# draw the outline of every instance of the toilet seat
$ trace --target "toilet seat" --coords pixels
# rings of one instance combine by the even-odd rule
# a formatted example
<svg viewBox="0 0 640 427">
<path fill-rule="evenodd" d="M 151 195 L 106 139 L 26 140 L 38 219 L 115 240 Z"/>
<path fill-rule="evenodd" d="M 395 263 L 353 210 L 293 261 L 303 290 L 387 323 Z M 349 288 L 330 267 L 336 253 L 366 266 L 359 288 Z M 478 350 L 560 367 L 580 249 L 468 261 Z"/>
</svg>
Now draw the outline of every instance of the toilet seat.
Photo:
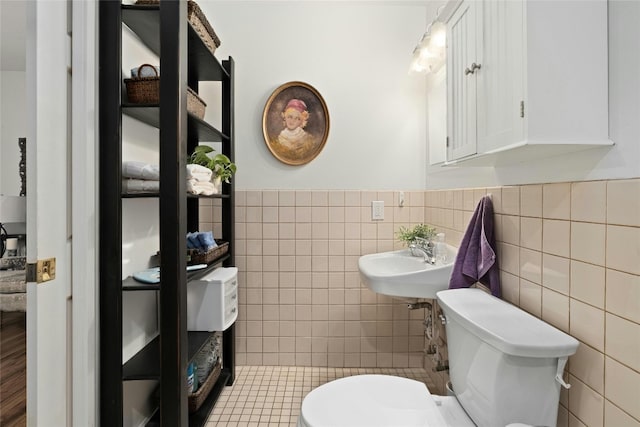
<svg viewBox="0 0 640 427">
<path fill-rule="evenodd" d="M 384 375 L 357 375 L 332 381 L 314 389 L 304 399 L 298 421 L 298 427 L 409 427 L 474 426 L 454 397 L 432 396 L 424 383 L 406 378 Z"/>
</svg>

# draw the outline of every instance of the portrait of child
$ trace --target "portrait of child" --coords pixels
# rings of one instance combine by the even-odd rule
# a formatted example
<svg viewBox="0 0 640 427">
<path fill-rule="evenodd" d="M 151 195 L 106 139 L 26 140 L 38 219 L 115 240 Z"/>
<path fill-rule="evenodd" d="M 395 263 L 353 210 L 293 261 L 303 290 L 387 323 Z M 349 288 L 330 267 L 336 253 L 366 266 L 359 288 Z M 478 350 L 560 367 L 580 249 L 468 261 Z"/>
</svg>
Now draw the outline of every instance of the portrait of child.
<svg viewBox="0 0 640 427">
<path fill-rule="evenodd" d="M 288 150 L 308 150 L 310 144 L 314 143 L 312 136 L 304 130 L 308 122 L 309 116 L 306 105 L 303 100 L 295 99 L 291 99 L 287 104 L 282 114 L 284 124 L 284 128 L 280 133 L 278 137 L 278 143 Z"/>
<path fill-rule="evenodd" d="M 299 165 L 307 163 L 317 156 L 322 149 L 327 139 L 329 124 L 329 117 L 324 101 L 317 91 L 307 84 L 299 82 L 290 82 L 277 89 L 271 96 L 265 107 L 263 118 L 263 132 L 267 146 L 271 152 L 278 160 L 291 165 Z"/>
</svg>

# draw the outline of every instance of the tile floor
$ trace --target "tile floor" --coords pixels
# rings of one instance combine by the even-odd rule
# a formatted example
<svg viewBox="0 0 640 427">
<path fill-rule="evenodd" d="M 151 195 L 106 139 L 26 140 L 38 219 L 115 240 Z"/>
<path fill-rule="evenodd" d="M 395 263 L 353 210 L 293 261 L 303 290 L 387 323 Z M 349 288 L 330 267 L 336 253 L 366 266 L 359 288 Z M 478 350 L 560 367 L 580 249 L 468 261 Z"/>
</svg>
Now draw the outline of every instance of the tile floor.
<svg viewBox="0 0 640 427">
<path fill-rule="evenodd" d="M 314 388 L 335 379 L 360 374 L 387 374 L 410 378 L 424 382 L 429 388 L 434 389 L 425 370 L 417 368 L 396 369 L 388 368 L 331 368 L 309 367 L 253 366 L 239 366 L 236 371 L 236 380 L 233 386 L 224 389 L 207 423 L 207 427 L 255 426 L 260 427 L 266 426 L 295 427 L 304 396 Z"/>
</svg>

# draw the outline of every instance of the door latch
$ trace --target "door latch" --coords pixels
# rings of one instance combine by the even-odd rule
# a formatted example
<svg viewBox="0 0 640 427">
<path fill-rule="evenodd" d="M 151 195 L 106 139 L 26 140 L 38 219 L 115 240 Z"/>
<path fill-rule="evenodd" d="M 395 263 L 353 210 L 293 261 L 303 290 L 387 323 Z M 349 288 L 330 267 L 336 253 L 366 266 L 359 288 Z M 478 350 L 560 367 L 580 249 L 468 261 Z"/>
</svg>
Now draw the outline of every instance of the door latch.
<svg viewBox="0 0 640 427">
<path fill-rule="evenodd" d="M 49 281 L 55 279 L 56 265 L 56 257 L 40 260 L 35 263 L 28 263 L 26 266 L 26 281 L 29 282 L 41 283 Z"/>
</svg>

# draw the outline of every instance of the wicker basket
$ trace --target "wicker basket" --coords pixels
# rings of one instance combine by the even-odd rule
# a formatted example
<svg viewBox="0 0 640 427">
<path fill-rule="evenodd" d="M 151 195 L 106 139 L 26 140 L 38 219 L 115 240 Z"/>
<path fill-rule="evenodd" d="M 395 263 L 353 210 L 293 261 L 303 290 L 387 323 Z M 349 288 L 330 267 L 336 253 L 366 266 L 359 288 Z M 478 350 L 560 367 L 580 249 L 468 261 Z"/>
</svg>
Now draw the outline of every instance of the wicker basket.
<svg viewBox="0 0 640 427">
<path fill-rule="evenodd" d="M 218 361 L 215 366 L 206 379 L 200 386 L 196 392 L 189 394 L 188 399 L 188 404 L 189 412 L 192 413 L 197 411 L 208 396 L 215 383 L 219 377 L 221 370 L 221 365 Z"/>
<path fill-rule="evenodd" d="M 149 77 L 137 77 L 124 80 L 126 87 L 128 99 L 130 103 L 139 104 L 158 104 L 160 101 L 160 78 L 157 74 L 156 68 L 148 64 L 142 64 L 138 69 L 139 76 L 143 67 L 151 67 L 155 72 L 157 76 Z M 198 95 L 195 91 L 187 87 L 187 111 L 202 120 L 205 114 L 206 104 Z"/>
<path fill-rule="evenodd" d="M 204 119 L 205 114 L 206 104 L 191 88 L 187 87 L 187 111 L 192 114 L 199 118 L 200 120 Z"/>
<path fill-rule="evenodd" d="M 220 46 L 221 42 L 204 14 L 196 2 L 192 0 L 188 0 L 188 5 L 187 18 L 189 22 L 194 30 L 202 40 L 206 47 L 210 50 L 212 54 L 215 53 L 216 48 Z M 155 5 L 159 4 L 159 0 L 137 0 L 135 5 Z"/>
<path fill-rule="evenodd" d="M 208 251 L 203 253 L 196 249 L 188 249 L 187 252 L 189 256 L 188 265 L 202 264 L 208 264 L 219 258 L 228 252 L 229 247 L 229 243 L 221 240 L 215 240 L 218 246 Z"/>
<path fill-rule="evenodd" d="M 156 76 L 148 77 L 135 77 L 127 79 L 124 79 L 127 91 L 127 95 L 129 102 L 134 103 L 156 104 L 159 103 L 159 87 L 160 79 L 156 67 L 149 64 L 143 64 L 138 67 L 138 71 L 137 76 L 141 75 L 142 68 L 151 68 Z"/>
</svg>

